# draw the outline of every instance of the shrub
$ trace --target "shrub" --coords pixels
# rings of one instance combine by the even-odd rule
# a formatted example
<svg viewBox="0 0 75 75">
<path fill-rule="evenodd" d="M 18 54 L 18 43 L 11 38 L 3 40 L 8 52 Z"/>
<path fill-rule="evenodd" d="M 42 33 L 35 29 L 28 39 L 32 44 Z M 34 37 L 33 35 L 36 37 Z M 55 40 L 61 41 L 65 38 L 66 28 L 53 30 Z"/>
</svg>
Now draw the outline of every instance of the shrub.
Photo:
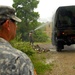
<svg viewBox="0 0 75 75">
<path fill-rule="evenodd" d="M 30 56 L 31 55 L 35 53 L 31 45 L 27 42 L 21 42 L 23 41 L 17 42 L 13 41 L 11 42 L 12 46 L 13 46 L 18 49 Z"/>
<path fill-rule="evenodd" d="M 49 37 L 43 32 L 39 30 L 40 31 L 36 31 L 34 35 L 34 38 L 36 42 L 46 42 L 47 41 Z M 40 36 L 40 34 L 41 34 L 41 35 Z"/>
</svg>

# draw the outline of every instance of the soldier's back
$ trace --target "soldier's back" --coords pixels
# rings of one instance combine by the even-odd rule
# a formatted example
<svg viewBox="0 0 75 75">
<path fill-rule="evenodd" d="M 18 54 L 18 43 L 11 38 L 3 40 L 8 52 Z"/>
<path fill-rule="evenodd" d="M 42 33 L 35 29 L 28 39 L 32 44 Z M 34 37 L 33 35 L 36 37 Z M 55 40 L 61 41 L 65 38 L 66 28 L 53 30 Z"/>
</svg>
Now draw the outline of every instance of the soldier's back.
<svg viewBox="0 0 75 75">
<path fill-rule="evenodd" d="M 0 75 L 34 75 L 33 70 L 33 68 L 34 70 L 33 65 L 29 57 L 24 53 L 12 47 L 8 42 L 1 38 L 0 39 Z"/>
</svg>

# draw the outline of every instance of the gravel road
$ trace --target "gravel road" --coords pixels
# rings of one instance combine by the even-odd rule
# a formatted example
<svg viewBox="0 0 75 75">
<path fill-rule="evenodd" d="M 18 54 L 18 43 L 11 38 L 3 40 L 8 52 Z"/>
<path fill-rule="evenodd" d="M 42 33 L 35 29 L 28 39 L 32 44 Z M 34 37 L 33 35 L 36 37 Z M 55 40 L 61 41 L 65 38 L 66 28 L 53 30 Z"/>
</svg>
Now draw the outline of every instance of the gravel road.
<svg viewBox="0 0 75 75">
<path fill-rule="evenodd" d="M 47 59 L 47 62 L 48 64 L 53 63 L 54 65 L 53 70 L 52 71 L 47 73 L 46 75 L 75 75 L 75 45 L 69 46 L 65 46 L 64 50 L 61 52 L 56 52 L 55 47 L 54 47 L 50 44 L 51 45 L 44 44 L 46 45 L 39 45 L 42 47 L 46 47 L 50 49 L 50 50 L 49 54 L 51 55 L 50 59 Z"/>
</svg>

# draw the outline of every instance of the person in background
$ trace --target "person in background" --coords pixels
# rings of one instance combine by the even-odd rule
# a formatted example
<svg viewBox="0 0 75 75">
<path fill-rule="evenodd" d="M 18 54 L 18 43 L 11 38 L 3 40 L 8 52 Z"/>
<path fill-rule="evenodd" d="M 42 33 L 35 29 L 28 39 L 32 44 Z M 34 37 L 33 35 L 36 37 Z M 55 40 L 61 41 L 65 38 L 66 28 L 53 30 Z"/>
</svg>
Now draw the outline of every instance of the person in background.
<svg viewBox="0 0 75 75">
<path fill-rule="evenodd" d="M 29 57 L 24 53 L 19 50 L 16 49 L 12 47 L 10 43 L 8 42 L 15 38 L 16 32 L 17 27 L 16 22 L 21 22 L 21 18 L 20 20 L 16 15 L 15 17 L 15 9 L 11 7 L 7 6 L 0 6 L 0 75 L 36 75 L 34 74 L 35 72 L 35 71 L 32 63 Z"/>
<path fill-rule="evenodd" d="M 32 45 L 33 47 L 34 43 L 33 35 L 33 31 L 30 31 L 29 33 L 29 37 L 30 45 Z"/>
</svg>

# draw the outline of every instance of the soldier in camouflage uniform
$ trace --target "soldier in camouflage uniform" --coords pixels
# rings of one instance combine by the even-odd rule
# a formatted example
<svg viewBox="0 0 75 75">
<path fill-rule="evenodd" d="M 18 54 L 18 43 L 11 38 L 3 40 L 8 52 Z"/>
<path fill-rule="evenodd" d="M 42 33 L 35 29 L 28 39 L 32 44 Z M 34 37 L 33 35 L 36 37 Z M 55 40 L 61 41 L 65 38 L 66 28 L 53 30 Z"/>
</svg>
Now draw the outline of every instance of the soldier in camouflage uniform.
<svg viewBox="0 0 75 75">
<path fill-rule="evenodd" d="M 9 41 L 13 39 L 15 37 L 16 33 L 16 23 L 14 22 L 18 21 L 16 22 L 21 22 L 21 18 L 20 20 L 19 18 L 15 16 L 15 9 L 7 6 L 0 6 L 0 75 L 34 75 L 34 68 L 32 63 L 29 57 L 24 53 L 19 50 L 16 49 L 12 47 L 9 43 Z"/>
<path fill-rule="evenodd" d="M 29 37 L 30 45 L 34 46 L 33 45 L 34 42 L 33 37 L 33 33 L 32 31 L 29 33 Z"/>
</svg>

